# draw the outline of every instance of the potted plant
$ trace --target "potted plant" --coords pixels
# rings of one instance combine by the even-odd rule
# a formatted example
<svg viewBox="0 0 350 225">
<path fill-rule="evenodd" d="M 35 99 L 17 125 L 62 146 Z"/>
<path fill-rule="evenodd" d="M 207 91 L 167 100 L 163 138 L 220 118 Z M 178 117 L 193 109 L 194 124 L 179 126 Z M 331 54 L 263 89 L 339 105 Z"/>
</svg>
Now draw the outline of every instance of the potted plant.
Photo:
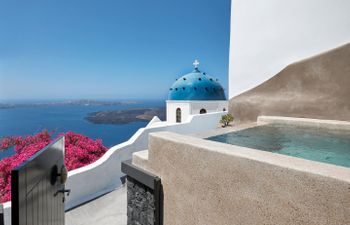
<svg viewBox="0 0 350 225">
<path fill-rule="evenodd" d="M 223 115 L 220 121 L 221 124 L 222 122 L 222 127 L 225 127 L 229 125 L 231 121 L 232 123 L 234 119 L 234 117 L 230 114 L 225 114 L 227 115 Z"/>
</svg>

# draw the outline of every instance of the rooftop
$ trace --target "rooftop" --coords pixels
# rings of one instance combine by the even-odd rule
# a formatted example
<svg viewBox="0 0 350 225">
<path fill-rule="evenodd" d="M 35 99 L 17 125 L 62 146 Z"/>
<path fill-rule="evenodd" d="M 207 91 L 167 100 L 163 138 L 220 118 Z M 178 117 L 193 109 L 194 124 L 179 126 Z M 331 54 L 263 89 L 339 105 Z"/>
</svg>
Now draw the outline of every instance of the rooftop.
<svg viewBox="0 0 350 225">
<path fill-rule="evenodd" d="M 201 72 L 198 68 L 199 62 L 196 60 L 193 64 L 196 68 L 191 72 L 182 76 L 176 80 L 171 87 L 169 91 L 169 95 L 168 99 L 171 100 L 226 100 L 225 92 L 218 80 L 208 75 L 204 72 Z"/>
</svg>

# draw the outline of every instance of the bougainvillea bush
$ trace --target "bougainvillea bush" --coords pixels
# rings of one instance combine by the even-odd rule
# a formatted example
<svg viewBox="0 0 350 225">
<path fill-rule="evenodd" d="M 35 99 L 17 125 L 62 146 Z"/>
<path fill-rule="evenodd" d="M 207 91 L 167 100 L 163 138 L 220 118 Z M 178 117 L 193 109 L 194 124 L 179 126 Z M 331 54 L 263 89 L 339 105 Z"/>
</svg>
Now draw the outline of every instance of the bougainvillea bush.
<svg viewBox="0 0 350 225">
<path fill-rule="evenodd" d="M 23 137 L 19 136 L 11 137 L 6 137 L 0 140 L 0 150 L 4 151 L 14 146 L 15 154 L 9 157 L 0 160 L 0 203 L 6 202 L 11 200 L 11 170 L 19 165 L 28 159 L 37 152 L 52 142 L 52 135 L 47 131 L 43 131 L 35 135 Z M 108 149 L 103 145 L 101 140 L 93 140 L 83 135 L 72 132 L 67 132 L 58 136 L 65 136 L 65 164 L 68 170 L 68 171 L 79 168 L 94 162 L 102 156 Z"/>
</svg>

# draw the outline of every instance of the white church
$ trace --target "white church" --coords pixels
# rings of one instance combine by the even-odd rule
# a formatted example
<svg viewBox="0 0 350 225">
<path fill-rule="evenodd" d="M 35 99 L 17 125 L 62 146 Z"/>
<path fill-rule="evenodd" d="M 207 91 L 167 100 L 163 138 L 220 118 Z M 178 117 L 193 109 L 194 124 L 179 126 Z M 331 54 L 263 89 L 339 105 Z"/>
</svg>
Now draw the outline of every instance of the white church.
<svg viewBox="0 0 350 225">
<path fill-rule="evenodd" d="M 190 115 L 201 114 L 216 112 L 226 111 L 228 107 L 228 102 L 226 98 L 224 90 L 218 80 L 199 70 L 198 66 L 200 61 L 195 60 L 193 64 L 195 69 L 191 72 L 180 77 L 174 82 L 169 91 L 169 96 L 166 102 L 167 114 L 167 122 L 172 123 L 178 123 L 185 122 Z"/>
</svg>

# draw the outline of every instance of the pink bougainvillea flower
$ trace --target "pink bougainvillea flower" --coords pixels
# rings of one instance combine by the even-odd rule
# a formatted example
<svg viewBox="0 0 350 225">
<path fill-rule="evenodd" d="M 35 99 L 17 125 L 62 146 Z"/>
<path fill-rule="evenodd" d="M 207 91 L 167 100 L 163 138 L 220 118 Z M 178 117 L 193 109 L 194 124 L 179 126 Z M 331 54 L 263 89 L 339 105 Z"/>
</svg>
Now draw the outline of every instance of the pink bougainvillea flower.
<svg viewBox="0 0 350 225">
<path fill-rule="evenodd" d="M 0 150 L 5 150 L 14 146 L 15 154 L 9 157 L 0 160 L 0 203 L 12 200 L 11 199 L 11 170 L 21 164 L 47 145 L 52 141 L 51 134 L 45 130 L 35 135 L 23 137 L 18 136 L 12 137 L 6 137 L 0 140 Z M 68 170 L 71 170 L 79 168 L 94 162 L 100 158 L 108 149 L 103 145 L 101 140 L 93 140 L 85 136 L 71 132 L 67 132 L 58 136 L 65 136 L 65 156 L 64 160 Z"/>
</svg>

